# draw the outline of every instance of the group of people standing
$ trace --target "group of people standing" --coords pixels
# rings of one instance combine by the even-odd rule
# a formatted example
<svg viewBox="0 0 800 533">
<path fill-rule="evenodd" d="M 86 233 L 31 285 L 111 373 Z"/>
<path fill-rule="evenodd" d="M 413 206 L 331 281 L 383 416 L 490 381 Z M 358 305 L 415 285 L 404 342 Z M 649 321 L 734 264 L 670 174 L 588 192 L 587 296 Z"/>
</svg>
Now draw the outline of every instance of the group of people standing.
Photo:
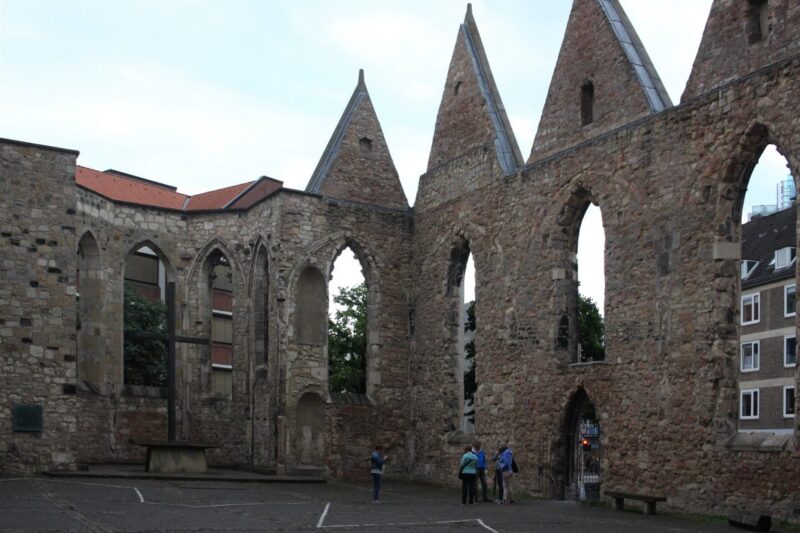
<svg viewBox="0 0 800 533">
<path fill-rule="evenodd" d="M 459 477 L 462 481 L 462 504 L 472 504 L 479 501 L 488 502 L 493 501 L 488 496 L 488 490 L 486 474 L 487 466 L 487 459 L 480 442 L 475 442 L 472 447 L 466 447 L 459 466 Z M 494 501 L 501 504 L 513 504 L 512 481 L 513 475 L 518 471 L 511 448 L 501 445 L 491 460 L 494 465 L 494 473 L 493 482 L 497 497 Z M 388 459 L 384 454 L 383 446 L 377 444 L 370 456 L 370 469 L 373 480 L 373 503 L 380 503 L 380 495 L 385 464 Z M 481 483 L 482 495 L 482 500 L 478 500 L 477 485 L 478 479 Z"/>
<path fill-rule="evenodd" d="M 465 447 L 459 466 L 459 477 L 462 482 L 462 504 L 472 504 L 479 501 L 492 502 L 488 497 L 488 490 L 486 477 L 487 463 L 486 455 L 480 442 L 475 442 L 472 447 Z M 512 449 L 505 445 L 501 445 L 492 459 L 494 466 L 494 474 L 493 483 L 498 496 L 494 502 L 504 504 L 513 504 L 512 479 L 514 474 L 517 470 L 513 457 Z M 482 500 L 478 500 L 477 487 L 477 480 L 481 483 Z"/>
</svg>

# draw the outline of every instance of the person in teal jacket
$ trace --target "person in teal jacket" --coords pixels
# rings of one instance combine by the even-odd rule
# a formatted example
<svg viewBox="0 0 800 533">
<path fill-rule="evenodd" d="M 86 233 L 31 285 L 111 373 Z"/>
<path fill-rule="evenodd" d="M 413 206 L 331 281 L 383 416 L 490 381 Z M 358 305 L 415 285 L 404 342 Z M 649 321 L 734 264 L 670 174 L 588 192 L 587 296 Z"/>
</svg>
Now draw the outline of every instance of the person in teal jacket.
<svg viewBox="0 0 800 533">
<path fill-rule="evenodd" d="M 461 459 L 459 467 L 459 476 L 462 481 L 462 504 L 466 505 L 468 500 L 469 505 L 474 504 L 476 497 L 476 478 L 478 458 L 472 451 L 470 446 L 464 448 L 464 453 Z"/>
</svg>

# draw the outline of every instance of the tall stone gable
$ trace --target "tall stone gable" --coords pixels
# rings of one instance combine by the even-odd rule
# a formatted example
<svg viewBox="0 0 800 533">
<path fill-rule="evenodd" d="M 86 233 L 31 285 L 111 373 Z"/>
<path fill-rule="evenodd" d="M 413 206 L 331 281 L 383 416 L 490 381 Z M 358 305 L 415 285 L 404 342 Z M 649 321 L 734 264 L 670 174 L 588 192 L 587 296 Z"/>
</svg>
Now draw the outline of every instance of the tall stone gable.
<svg viewBox="0 0 800 533">
<path fill-rule="evenodd" d="M 699 96 L 753 71 L 791 56 L 800 52 L 800 41 L 797 37 L 800 26 L 800 3 L 795 0 L 715 0 L 713 4 L 687 86 L 682 97 L 683 101 Z"/>
<path fill-rule="evenodd" d="M 470 5 L 469 4 L 464 23 L 460 26 L 438 113 L 428 165 L 429 171 L 479 146 L 493 142 L 497 153 L 498 160 L 506 176 L 514 173 L 524 162 L 493 77 Z"/>
<path fill-rule="evenodd" d="M 305 191 L 341 199 L 405 210 L 409 207 L 378 119 L 365 84 L 363 69 L 361 69 L 357 86 L 313 174 Z"/>
<path fill-rule="evenodd" d="M 672 106 L 670 99 L 637 34 L 617 0 L 575 0 L 572 9 L 529 161 L 533 162 L 632 121 Z M 591 98 L 591 117 L 583 118 L 583 98 Z"/>
</svg>

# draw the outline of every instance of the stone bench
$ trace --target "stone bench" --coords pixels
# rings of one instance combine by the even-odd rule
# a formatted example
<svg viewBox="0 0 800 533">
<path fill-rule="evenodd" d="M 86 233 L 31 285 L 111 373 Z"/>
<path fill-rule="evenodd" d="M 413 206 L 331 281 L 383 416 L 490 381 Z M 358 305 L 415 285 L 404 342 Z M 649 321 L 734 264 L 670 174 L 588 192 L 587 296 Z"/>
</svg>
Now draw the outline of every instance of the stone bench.
<svg viewBox="0 0 800 533">
<path fill-rule="evenodd" d="M 162 473 L 206 473 L 208 468 L 206 457 L 206 449 L 219 447 L 213 444 L 191 441 L 152 441 L 130 440 L 131 444 L 147 447 L 145 467 L 147 472 Z"/>
<path fill-rule="evenodd" d="M 604 491 L 604 494 L 609 497 L 614 499 L 615 505 L 615 509 L 618 511 L 624 511 L 624 500 L 629 499 L 642 501 L 646 503 L 645 514 L 653 515 L 656 514 L 656 506 L 657 502 L 666 502 L 666 497 L 647 495 L 615 491 Z"/>
</svg>

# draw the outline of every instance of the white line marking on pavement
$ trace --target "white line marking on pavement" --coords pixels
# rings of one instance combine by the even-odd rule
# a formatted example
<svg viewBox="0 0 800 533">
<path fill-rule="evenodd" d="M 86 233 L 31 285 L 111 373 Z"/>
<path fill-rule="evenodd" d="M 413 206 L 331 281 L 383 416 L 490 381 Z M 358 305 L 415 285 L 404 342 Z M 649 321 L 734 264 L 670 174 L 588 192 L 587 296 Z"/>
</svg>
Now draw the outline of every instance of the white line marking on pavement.
<svg viewBox="0 0 800 533">
<path fill-rule="evenodd" d="M 322 528 L 324 520 L 328 512 L 331 505 L 331 504 L 332 503 L 328 502 L 325 507 L 323 512 L 319 519 L 319 520 L 317 524 L 317 528 Z"/>
<path fill-rule="evenodd" d="M 134 490 L 138 496 L 140 500 L 140 503 L 145 503 L 144 497 L 143 496 L 139 490 L 138 488 L 134 487 Z"/>
<path fill-rule="evenodd" d="M 183 504 L 160 502 L 154 502 L 148 501 L 143 503 L 150 505 L 156 505 L 177 507 L 184 508 L 200 509 L 201 508 L 218 508 L 225 507 L 248 506 L 282 505 L 309 505 L 305 502 L 257 502 L 241 503 L 219 504 L 205 504 L 201 505 Z"/>
<path fill-rule="evenodd" d="M 482 519 L 477 519 L 477 521 L 479 524 L 480 525 L 487 530 L 493 533 L 499 533 L 498 531 L 490 527 L 483 522 Z"/>
<path fill-rule="evenodd" d="M 383 527 L 410 526 L 420 526 L 439 525 L 477 522 L 494 533 L 499 533 L 484 524 L 478 519 L 466 519 L 462 520 L 451 520 L 428 522 L 413 522 L 391 523 L 378 523 L 356 524 L 324 525 L 319 525 L 316 527 L 325 529 L 348 528 L 360 528 Z"/>
</svg>

